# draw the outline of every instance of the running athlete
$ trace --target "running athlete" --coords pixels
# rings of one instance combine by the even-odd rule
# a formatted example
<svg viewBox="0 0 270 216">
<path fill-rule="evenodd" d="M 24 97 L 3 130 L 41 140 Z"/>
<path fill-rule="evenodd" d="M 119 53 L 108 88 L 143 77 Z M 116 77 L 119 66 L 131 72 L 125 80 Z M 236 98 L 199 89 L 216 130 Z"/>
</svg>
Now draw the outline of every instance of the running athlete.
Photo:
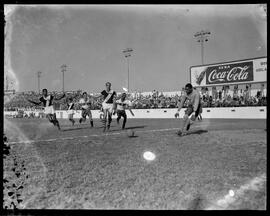
<svg viewBox="0 0 270 216">
<path fill-rule="evenodd" d="M 184 94 L 180 103 L 179 105 L 178 103 L 178 109 L 175 115 L 175 117 L 179 117 L 179 113 L 184 104 L 186 100 L 188 100 L 188 104 L 183 118 L 183 122 L 182 129 L 178 131 L 178 135 L 181 136 L 182 136 L 186 135 L 188 130 L 190 129 L 190 125 L 193 124 L 196 119 L 202 112 L 202 106 L 199 92 L 197 90 L 193 89 L 193 87 L 189 82 L 185 87 L 185 94 Z"/>
<path fill-rule="evenodd" d="M 81 118 L 79 120 L 80 125 L 81 123 L 86 121 L 86 116 L 88 116 L 90 120 L 91 127 L 93 127 L 93 122 L 91 110 L 91 101 L 86 92 L 83 92 L 83 96 L 79 101 L 79 102 L 81 105 L 82 109 Z"/>
<path fill-rule="evenodd" d="M 74 99 L 70 98 L 68 100 L 67 106 L 68 104 L 68 109 L 67 111 L 69 122 L 70 120 L 73 126 L 75 124 L 75 120 L 73 118 L 74 113 L 74 109 L 75 103 L 74 105 L 73 100 Z"/>
<path fill-rule="evenodd" d="M 58 127 L 59 130 L 61 130 L 59 123 L 56 117 L 56 115 L 53 104 L 53 100 L 60 100 L 65 97 L 65 94 L 64 94 L 59 98 L 55 98 L 54 96 L 50 95 L 48 95 L 48 93 L 47 89 L 43 89 L 42 92 L 42 97 L 38 100 L 41 102 L 36 102 L 28 99 L 28 101 L 36 105 L 38 105 L 43 104 L 44 108 L 44 113 L 50 122 L 54 124 L 53 125 Z"/>
<path fill-rule="evenodd" d="M 104 133 L 105 131 L 110 129 L 110 125 L 112 121 L 112 114 L 115 114 L 116 106 L 115 102 L 116 100 L 116 92 L 111 89 L 111 84 L 112 83 L 108 82 L 106 84 L 106 90 L 104 90 L 102 91 L 100 96 L 97 97 L 103 97 L 102 108 L 104 113 L 103 120 L 104 130 L 103 128 Z M 107 123 L 107 119 L 108 117 L 108 121 Z M 107 125 L 105 124 L 108 123 Z"/>
<path fill-rule="evenodd" d="M 116 100 L 116 104 L 117 106 L 116 110 L 117 114 L 117 124 L 119 124 L 119 120 L 120 120 L 122 116 L 124 119 L 122 125 L 122 130 L 126 129 L 125 128 L 125 126 L 127 119 L 127 117 L 125 109 L 128 108 L 130 112 L 132 115 L 133 117 L 134 115 L 134 114 L 131 109 L 130 106 L 131 102 L 128 100 L 126 100 L 126 93 L 122 93 L 121 98 L 118 100 Z"/>
</svg>

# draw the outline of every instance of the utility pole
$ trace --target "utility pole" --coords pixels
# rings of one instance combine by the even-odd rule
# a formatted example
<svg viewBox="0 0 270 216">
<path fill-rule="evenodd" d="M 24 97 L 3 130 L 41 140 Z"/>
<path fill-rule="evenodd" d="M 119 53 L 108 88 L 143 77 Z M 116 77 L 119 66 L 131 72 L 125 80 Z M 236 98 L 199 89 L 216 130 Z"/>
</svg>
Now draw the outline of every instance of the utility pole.
<svg viewBox="0 0 270 216">
<path fill-rule="evenodd" d="M 63 81 L 62 86 L 62 90 L 64 93 L 64 74 L 66 71 L 67 65 L 63 64 L 61 67 L 61 71 L 63 76 L 62 77 L 62 83 Z"/>
<path fill-rule="evenodd" d="M 131 52 L 133 52 L 133 49 L 129 48 L 127 48 L 122 51 L 124 54 L 125 58 L 127 58 L 127 62 L 128 72 L 128 84 L 127 89 L 128 87 L 128 93 L 130 91 L 129 84 L 129 57 L 131 57 Z"/>
<path fill-rule="evenodd" d="M 7 92 L 9 88 L 8 81 L 8 76 L 6 74 L 6 90 Z"/>
<path fill-rule="evenodd" d="M 38 92 L 40 95 L 40 81 L 41 73 L 43 72 L 39 71 L 37 72 L 38 84 Z"/>
<path fill-rule="evenodd" d="M 202 65 L 204 65 L 204 42 L 207 42 L 208 40 L 208 38 L 211 33 L 212 32 L 208 31 L 201 30 L 201 31 L 194 34 L 195 39 L 196 37 L 197 43 L 198 41 L 201 45 L 201 55 Z"/>
</svg>

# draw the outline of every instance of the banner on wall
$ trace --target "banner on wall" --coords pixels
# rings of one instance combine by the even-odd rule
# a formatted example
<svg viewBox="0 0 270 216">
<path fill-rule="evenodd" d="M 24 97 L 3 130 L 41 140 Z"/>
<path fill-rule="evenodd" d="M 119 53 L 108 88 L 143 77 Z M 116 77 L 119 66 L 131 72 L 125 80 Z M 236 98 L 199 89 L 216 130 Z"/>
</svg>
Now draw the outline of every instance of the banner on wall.
<svg viewBox="0 0 270 216">
<path fill-rule="evenodd" d="M 246 83 L 265 82 L 267 81 L 266 77 L 267 71 L 267 57 L 251 59 L 231 62 L 222 63 L 200 66 L 194 66 L 190 67 L 190 76 L 191 84 L 195 87 L 212 86 L 219 85 L 242 84 Z"/>
</svg>

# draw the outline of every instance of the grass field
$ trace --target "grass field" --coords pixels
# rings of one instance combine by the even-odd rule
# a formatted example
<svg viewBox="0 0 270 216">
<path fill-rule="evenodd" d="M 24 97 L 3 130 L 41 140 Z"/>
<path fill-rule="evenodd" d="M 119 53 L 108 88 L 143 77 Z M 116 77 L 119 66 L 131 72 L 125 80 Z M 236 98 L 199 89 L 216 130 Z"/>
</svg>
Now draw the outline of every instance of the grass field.
<svg viewBox="0 0 270 216">
<path fill-rule="evenodd" d="M 191 209 L 247 209 L 266 210 L 266 120 L 245 120 L 217 119 L 213 120 L 205 119 L 192 125 L 190 135 L 181 138 L 175 134 L 181 123 L 180 119 L 136 119 L 128 120 L 126 127 L 135 131 L 135 137 L 128 137 L 126 131 L 122 131 L 114 119 L 110 132 L 103 133 L 100 120 L 94 120 L 95 128 L 90 128 L 89 122 L 72 126 L 67 120 L 59 120 L 63 130 L 59 131 L 44 119 L 4 119 L 4 130 L 11 147 L 11 158 L 24 164 L 25 172 L 28 176 L 21 183 L 23 187 L 21 195 L 23 199 L 18 208 L 37 209 L 168 209 L 186 210 Z M 4 176 L 11 178 L 11 170 L 14 163 L 9 159 L 4 164 Z M 156 159 L 150 162 L 145 160 L 142 155 L 146 151 L 150 151 L 156 154 Z M 229 190 L 234 190 L 234 196 L 229 196 Z"/>
</svg>

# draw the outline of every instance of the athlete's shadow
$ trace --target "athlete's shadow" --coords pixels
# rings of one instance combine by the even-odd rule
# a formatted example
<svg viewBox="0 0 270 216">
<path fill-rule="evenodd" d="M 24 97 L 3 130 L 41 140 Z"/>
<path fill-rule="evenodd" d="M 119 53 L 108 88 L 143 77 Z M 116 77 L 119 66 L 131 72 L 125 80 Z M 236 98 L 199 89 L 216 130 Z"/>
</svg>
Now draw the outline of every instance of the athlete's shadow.
<svg viewBox="0 0 270 216">
<path fill-rule="evenodd" d="M 126 131 L 130 129 L 134 129 L 145 128 L 145 125 L 139 126 L 127 127 L 123 130 L 121 128 L 121 124 L 118 129 L 110 130 L 112 132 L 121 131 Z"/>
<path fill-rule="evenodd" d="M 128 127 L 125 128 L 126 130 L 130 129 L 134 129 L 145 128 L 147 126 L 143 125 L 142 126 L 138 126 Z"/>
<path fill-rule="evenodd" d="M 77 128 L 70 128 L 66 129 L 62 129 L 60 130 L 64 132 L 67 131 L 72 131 L 76 130 L 89 129 L 86 127 L 79 127 Z"/>
<path fill-rule="evenodd" d="M 137 138 L 139 136 L 135 135 L 133 136 L 129 136 L 129 138 Z"/>
<path fill-rule="evenodd" d="M 206 133 L 209 131 L 207 130 L 203 130 L 199 129 L 201 130 L 196 130 L 188 132 L 188 135 L 195 134 L 199 134 Z"/>
</svg>

